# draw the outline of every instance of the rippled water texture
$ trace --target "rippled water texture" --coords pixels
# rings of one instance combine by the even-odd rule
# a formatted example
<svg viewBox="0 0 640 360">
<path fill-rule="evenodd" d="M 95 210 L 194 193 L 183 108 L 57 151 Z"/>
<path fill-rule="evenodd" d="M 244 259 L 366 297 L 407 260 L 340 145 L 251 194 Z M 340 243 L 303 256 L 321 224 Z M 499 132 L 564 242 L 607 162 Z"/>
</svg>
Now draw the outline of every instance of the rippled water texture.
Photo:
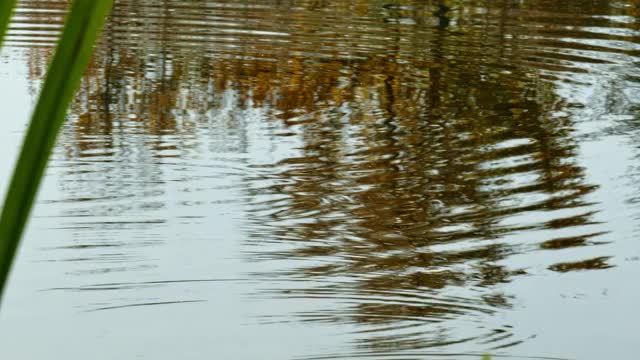
<svg viewBox="0 0 640 360">
<path fill-rule="evenodd" d="M 640 11 L 637 0 L 596 0 L 452 1 L 445 5 L 433 1 L 293 0 L 194 1 L 121 0 L 116 7 L 60 137 L 3 306 L 0 322 L 0 354 L 6 359 L 296 359 L 381 359 L 385 360 L 476 359 L 485 351 L 508 358 L 629 359 L 638 357 L 640 231 Z M 4 187 L 67 6 L 67 1 L 22 1 L 0 60 L 0 187 Z"/>
</svg>

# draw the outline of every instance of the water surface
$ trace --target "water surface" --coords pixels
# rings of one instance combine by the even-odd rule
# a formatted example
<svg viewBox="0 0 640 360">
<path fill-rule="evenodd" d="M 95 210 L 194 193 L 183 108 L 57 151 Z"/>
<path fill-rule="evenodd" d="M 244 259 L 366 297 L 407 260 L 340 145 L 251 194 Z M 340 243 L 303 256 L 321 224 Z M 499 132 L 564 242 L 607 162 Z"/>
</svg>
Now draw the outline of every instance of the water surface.
<svg viewBox="0 0 640 360">
<path fill-rule="evenodd" d="M 640 15 L 635 1 L 457 1 L 445 6 L 435 1 L 195 1 L 119 0 L 71 110 L 53 157 L 3 305 L 0 326 L 0 350 L 10 359 L 375 359 L 476 359 L 485 351 L 512 359 L 628 359 L 637 355 L 640 258 L 639 234 L 640 126 Z M 67 7 L 67 1 L 21 1 L 0 59 L 0 99 L 4 115 L 0 127 L 0 171 L 8 175 Z M 6 188 L 7 176 L 0 177 L 0 187 Z"/>
</svg>

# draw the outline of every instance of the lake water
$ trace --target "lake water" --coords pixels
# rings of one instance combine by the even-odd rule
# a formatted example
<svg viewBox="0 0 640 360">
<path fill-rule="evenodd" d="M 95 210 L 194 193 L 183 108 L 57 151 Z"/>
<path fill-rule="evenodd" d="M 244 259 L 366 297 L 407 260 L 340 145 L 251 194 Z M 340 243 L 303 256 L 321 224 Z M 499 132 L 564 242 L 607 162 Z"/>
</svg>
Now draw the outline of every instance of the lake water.
<svg viewBox="0 0 640 360">
<path fill-rule="evenodd" d="M 0 357 L 13 360 L 214 359 L 369 360 L 479 359 L 484 351 L 510 359 L 631 359 L 638 356 L 640 309 L 640 115 L 640 3 L 635 0 L 549 0 L 449 1 L 446 6 L 427 0 L 287 0 L 199 1 L 121 0 L 117 4 L 61 134 L 5 296 L 0 317 Z M 0 59 L 0 191 L 4 189 L 67 7 L 67 0 L 22 0 Z"/>
</svg>

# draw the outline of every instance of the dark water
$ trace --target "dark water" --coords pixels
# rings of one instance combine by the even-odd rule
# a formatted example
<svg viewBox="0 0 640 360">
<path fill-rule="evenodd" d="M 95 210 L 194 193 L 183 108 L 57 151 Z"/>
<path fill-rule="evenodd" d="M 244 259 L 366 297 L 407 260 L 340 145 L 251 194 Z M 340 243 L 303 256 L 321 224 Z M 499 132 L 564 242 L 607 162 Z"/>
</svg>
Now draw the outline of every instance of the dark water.
<svg viewBox="0 0 640 360">
<path fill-rule="evenodd" d="M 120 0 L 76 99 L 52 161 L 0 315 L 0 354 L 8 359 L 382 359 L 386 360 L 477 359 L 485 351 L 508 358 L 631 359 L 638 356 L 640 245 L 640 9 L 637 1 L 574 0 L 452 1 L 441 7 L 436 1 L 294 0 L 194 1 Z M 0 60 L 0 171 L 8 175 L 66 8 L 66 1 L 22 1 Z"/>
</svg>

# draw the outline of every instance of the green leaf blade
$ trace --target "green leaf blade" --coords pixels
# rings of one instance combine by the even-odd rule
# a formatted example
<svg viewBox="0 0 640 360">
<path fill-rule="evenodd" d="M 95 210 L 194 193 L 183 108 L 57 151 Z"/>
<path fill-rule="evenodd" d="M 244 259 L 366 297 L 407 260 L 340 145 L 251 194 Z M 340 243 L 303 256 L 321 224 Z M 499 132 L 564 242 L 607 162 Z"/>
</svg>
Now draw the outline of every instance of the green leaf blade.
<svg viewBox="0 0 640 360">
<path fill-rule="evenodd" d="M 4 37 L 8 29 L 12 14 L 16 4 L 17 0 L 0 0 L 0 49 L 2 46 Z"/>
<path fill-rule="evenodd" d="M 32 116 L 5 200 L 0 219 L 0 300 L 21 237 L 27 222 L 51 153 L 56 141 L 57 135 L 63 124 L 69 103 L 71 102 L 90 59 L 93 46 L 112 6 L 113 0 L 75 0 L 72 4 L 54 56 L 51 62 L 43 88 Z"/>
</svg>

